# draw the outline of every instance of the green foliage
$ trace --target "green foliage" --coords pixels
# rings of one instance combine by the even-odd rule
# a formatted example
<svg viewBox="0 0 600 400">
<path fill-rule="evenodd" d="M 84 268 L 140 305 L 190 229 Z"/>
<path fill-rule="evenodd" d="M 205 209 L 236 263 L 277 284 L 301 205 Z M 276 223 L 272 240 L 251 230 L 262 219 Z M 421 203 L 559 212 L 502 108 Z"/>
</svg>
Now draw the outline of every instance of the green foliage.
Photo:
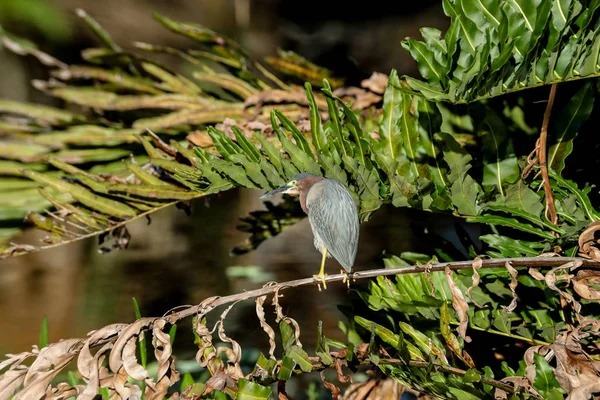
<svg viewBox="0 0 600 400">
<path fill-rule="evenodd" d="M 444 13 L 451 18 L 450 27 L 443 36 L 439 30 L 431 28 L 421 28 L 422 42 L 409 37 L 401 43 L 416 61 L 420 72 L 425 81 L 406 76 L 408 91 L 420 94 L 429 100 L 456 103 L 467 103 L 525 89 L 552 83 L 584 78 L 597 77 L 600 73 L 599 55 L 600 43 L 598 32 L 600 28 L 597 11 L 598 3 L 594 1 L 503 0 L 499 1 L 443 0 Z"/>
</svg>

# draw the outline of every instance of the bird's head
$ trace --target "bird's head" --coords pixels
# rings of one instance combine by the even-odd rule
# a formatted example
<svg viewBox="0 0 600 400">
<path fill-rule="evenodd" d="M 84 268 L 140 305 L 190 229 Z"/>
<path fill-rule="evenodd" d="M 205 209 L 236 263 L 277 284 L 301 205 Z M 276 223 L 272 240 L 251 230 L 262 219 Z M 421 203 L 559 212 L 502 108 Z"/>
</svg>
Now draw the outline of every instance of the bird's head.
<svg viewBox="0 0 600 400">
<path fill-rule="evenodd" d="M 305 173 L 300 173 L 295 176 L 283 185 L 267 193 L 260 197 L 261 199 L 277 194 L 281 194 L 298 195 L 305 191 L 309 190 L 312 185 L 317 181 L 322 180 L 323 178 L 313 174 Z"/>
</svg>

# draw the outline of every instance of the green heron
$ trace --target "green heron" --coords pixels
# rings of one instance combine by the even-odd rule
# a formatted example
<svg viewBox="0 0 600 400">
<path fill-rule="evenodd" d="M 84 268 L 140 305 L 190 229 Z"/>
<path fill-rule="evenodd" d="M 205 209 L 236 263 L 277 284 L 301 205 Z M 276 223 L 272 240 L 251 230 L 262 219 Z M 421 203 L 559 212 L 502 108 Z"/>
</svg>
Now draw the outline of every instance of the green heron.
<svg viewBox="0 0 600 400">
<path fill-rule="evenodd" d="M 326 275 L 324 271 L 326 258 L 333 256 L 344 269 L 340 271 L 345 275 L 344 282 L 346 282 L 354 264 L 357 251 L 359 232 L 359 222 L 357 206 L 348 189 L 337 180 L 324 178 L 319 176 L 307 173 L 301 173 L 295 176 L 284 185 L 263 195 L 260 199 L 279 193 L 300 196 L 300 204 L 303 210 L 307 214 L 314 237 L 314 247 L 323 254 L 319 275 L 312 275 L 317 281 L 321 281 L 325 289 L 327 288 L 325 280 Z"/>
</svg>

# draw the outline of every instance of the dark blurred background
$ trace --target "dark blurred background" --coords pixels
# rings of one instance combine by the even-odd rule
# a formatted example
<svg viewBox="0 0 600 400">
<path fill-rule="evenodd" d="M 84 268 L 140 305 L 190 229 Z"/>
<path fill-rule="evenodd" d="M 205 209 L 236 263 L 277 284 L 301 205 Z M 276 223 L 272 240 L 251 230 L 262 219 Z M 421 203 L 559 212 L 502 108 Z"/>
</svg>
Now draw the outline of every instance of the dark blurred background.
<svg viewBox="0 0 600 400">
<path fill-rule="evenodd" d="M 232 190 L 221 195 L 193 202 L 191 218 L 174 208 L 161 211 L 152 216 L 152 224 L 138 220 L 128 226 L 133 237 L 127 250 L 100 255 L 96 240 L 80 242 L 35 254 L 0 261 L 0 354 L 27 350 L 38 341 L 39 328 L 44 316 L 49 318 L 50 340 L 85 336 L 89 331 L 114 322 L 131 322 L 134 318 L 131 298 L 136 296 L 144 316 L 158 316 L 177 305 L 197 303 L 208 296 L 228 294 L 258 287 L 271 280 L 284 281 L 310 276 L 318 271 L 321 255 L 314 249 L 312 234 L 306 219 L 282 234 L 262 244 L 257 251 L 233 258 L 228 251 L 248 237 L 235 229 L 240 217 L 263 206 L 256 191 Z M 165 30 L 151 17 L 154 11 L 176 20 L 198 23 L 234 38 L 258 59 L 276 54 L 277 49 L 292 50 L 356 84 L 376 71 L 388 74 L 393 67 L 401 74 L 416 75 L 416 65 L 399 43 L 405 36 L 420 37 L 418 29 L 427 26 L 445 29 L 448 21 L 443 14 L 440 1 L 394 2 L 372 0 L 353 4 L 347 1 L 155 0 L 0 0 L 0 24 L 8 31 L 37 43 L 41 49 L 68 63 L 78 63 L 80 50 L 99 43 L 73 11 L 80 7 L 95 18 L 123 48 L 131 50 L 133 41 L 193 49 L 194 42 Z M 384 250 L 396 254 L 415 247 L 409 224 L 426 222 L 430 215 L 383 207 L 362 228 L 356 269 L 382 267 L 379 258 Z M 318 320 L 323 320 L 325 335 L 339 339 L 342 334 L 337 326 L 341 316 L 336 307 L 344 302 L 349 292 L 340 285 L 335 285 L 321 293 L 314 287 L 290 290 L 282 300 L 287 312 L 305 327 L 303 343 L 312 349 Z M 47 77 L 46 68 L 30 58 L 19 57 L 7 51 L 0 51 L 0 97 L 51 104 L 52 100 L 32 88 L 30 79 Z M 231 337 L 241 342 L 264 347 L 268 344 L 254 316 L 253 303 L 237 305 L 229 315 L 227 329 Z M 194 350 L 190 330 L 181 326 L 177 335 L 188 337 L 177 341 L 175 351 L 182 358 L 191 358 Z M 337 273 L 339 266 L 330 259 L 328 273 Z M 442 230 L 444 222 L 438 219 L 437 224 Z"/>
</svg>

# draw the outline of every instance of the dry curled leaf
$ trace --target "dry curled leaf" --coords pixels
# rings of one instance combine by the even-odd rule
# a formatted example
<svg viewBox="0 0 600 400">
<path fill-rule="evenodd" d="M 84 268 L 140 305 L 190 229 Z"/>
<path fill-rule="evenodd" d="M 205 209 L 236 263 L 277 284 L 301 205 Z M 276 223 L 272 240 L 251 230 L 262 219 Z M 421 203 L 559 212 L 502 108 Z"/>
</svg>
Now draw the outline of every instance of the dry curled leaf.
<svg viewBox="0 0 600 400">
<path fill-rule="evenodd" d="M 137 362 L 136 354 L 138 338 L 136 337 L 131 337 L 123 348 L 121 357 L 122 357 L 123 366 L 128 375 L 134 379 L 139 380 L 143 380 L 148 377 L 148 372 L 142 365 Z"/>
<path fill-rule="evenodd" d="M 329 389 L 331 391 L 331 395 L 333 400 L 338 400 L 340 392 L 341 392 L 340 388 L 336 386 L 336 385 L 332 383 L 327 381 L 324 375 L 324 371 L 320 371 L 320 376 L 323 383 L 325 387 Z"/>
<path fill-rule="evenodd" d="M 211 333 L 206 326 L 200 322 L 201 318 L 196 318 L 195 331 L 199 338 L 202 344 L 196 354 L 196 360 L 201 367 L 205 368 L 215 358 L 216 354 L 212 345 L 212 337 Z M 210 353 L 206 354 L 207 348 L 212 350 Z"/>
<path fill-rule="evenodd" d="M 425 267 L 424 272 L 425 277 L 431 287 L 431 291 L 430 294 L 432 297 L 436 297 L 435 294 L 435 286 L 432 280 L 430 275 L 432 266 L 430 261 L 428 261 Z M 392 289 L 392 287 L 391 282 L 387 285 L 389 285 L 392 291 L 392 293 L 397 294 L 395 290 L 396 289 Z M 388 280 L 387 277 L 385 278 L 389 283 L 389 278 Z"/>
<path fill-rule="evenodd" d="M 387 87 L 389 77 L 385 74 L 377 72 L 373 72 L 371 76 L 365 80 L 361 81 L 361 87 L 368 89 L 373 92 L 379 94 L 383 95 Z"/>
<path fill-rule="evenodd" d="M 371 106 L 380 102 L 382 98 L 381 96 L 377 94 L 360 88 L 354 87 L 347 87 L 334 90 L 334 95 L 338 96 L 346 102 L 351 101 L 353 109 L 363 110 Z"/>
<path fill-rule="evenodd" d="M 205 384 L 204 390 L 202 394 L 202 397 L 207 395 L 215 390 L 223 391 L 227 387 L 233 387 L 234 384 L 232 379 L 227 374 L 223 373 L 218 373 L 209 378 Z"/>
<path fill-rule="evenodd" d="M 162 400 L 166 395 L 170 387 L 179 380 L 179 373 L 175 367 L 175 361 L 172 356 L 172 348 L 169 335 L 163 331 L 166 324 L 166 320 L 160 319 L 154 323 L 152 331 L 153 338 L 152 341 L 155 357 L 158 363 L 158 368 L 155 382 L 151 379 L 146 379 L 146 387 L 145 398 L 151 400 Z"/>
<path fill-rule="evenodd" d="M 600 244 L 600 221 L 594 221 L 582 232 L 578 240 L 579 247 L 580 249 L 579 254 L 583 257 L 590 258 L 596 261 L 600 261 L 600 248 L 593 246 Z"/>
<path fill-rule="evenodd" d="M 114 376 L 113 382 L 114 388 L 120 399 L 141 398 L 142 392 L 139 386 L 128 382 L 128 376 L 124 368 L 121 366 L 118 372 Z"/>
<path fill-rule="evenodd" d="M 478 271 L 482 266 L 482 260 L 480 257 L 476 257 L 473 261 L 472 266 L 473 269 L 472 284 L 466 291 L 466 294 L 469 298 L 476 306 L 480 308 L 484 308 L 486 306 L 479 305 L 471 295 L 470 293 L 473 288 L 478 287 L 478 286 L 480 282 L 480 276 L 478 272 Z"/>
<path fill-rule="evenodd" d="M 195 130 L 186 136 L 186 140 L 196 146 L 203 148 L 209 147 L 213 145 L 212 139 L 207 132 L 199 130 Z"/>
<path fill-rule="evenodd" d="M 508 271 L 511 277 L 511 281 L 509 287 L 512 293 L 512 298 L 511 303 L 507 306 L 501 306 L 504 310 L 510 313 L 516 308 L 517 304 L 517 299 L 516 288 L 518 284 L 517 278 L 518 274 L 517 270 L 512 266 L 510 262 L 507 261 L 505 264 L 505 267 Z"/>
<path fill-rule="evenodd" d="M 101 385 L 101 380 L 102 372 L 106 369 L 102 365 L 105 359 L 105 353 L 109 351 L 112 347 L 112 343 L 107 343 L 99 349 L 93 357 L 86 361 L 85 365 L 80 365 L 80 360 L 83 354 L 83 349 L 78 360 L 78 367 L 81 372 L 83 368 L 86 372 L 86 376 L 81 375 L 87 384 L 82 393 L 78 396 L 77 400 L 94 400 Z"/>
<path fill-rule="evenodd" d="M 600 285 L 600 271 L 594 270 L 579 270 L 576 275 L 572 280 L 573 288 L 578 295 L 587 300 L 600 300 L 600 290 L 593 287 Z"/>
<path fill-rule="evenodd" d="M 456 284 L 453 278 L 453 273 L 450 268 L 446 267 L 445 272 L 446 278 L 452 293 L 452 301 L 453 307 L 458 317 L 459 321 L 459 326 L 457 329 L 457 331 L 462 338 L 467 342 L 471 342 L 471 338 L 466 335 L 466 332 L 468 324 L 468 316 L 467 314 L 469 307 L 467 303 L 464 298 L 463 294 Z"/>
<path fill-rule="evenodd" d="M 16 354 L 6 354 L 7 359 L 1 362 L 0 363 L 0 371 L 10 366 L 10 369 L 15 368 L 19 366 L 28 358 L 37 356 L 40 352 L 35 345 L 32 352 L 24 352 Z"/>
<path fill-rule="evenodd" d="M 95 356 L 92 356 L 90 348 L 105 343 L 109 343 L 117 337 L 119 333 L 123 331 L 128 325 L 126 324 L 112 324 L 97 330 L 89 333 L 89 338 L 84 343 L 77 360 L 77 367 L 84 381 L 89 380 L 91 374 L 95 373 L 96 365 L 94 360 Z M 100 357 L 97 353 L 96 356 Z"/>
<path fill-rule="evenodd" d="M 283 295 L 279 295 L 278 289 L 274 294 L 272 302 L 272 305 L 275 307 L 276 321 L 278 323 L 283 320 L 287 323 L 293 325 L 295 330 L 295 335 L 296 345 L 302 348 L 302 344 L 300 341 L 300 328 L 298 322 L 292 318 L 284 316 L 283 309 L 279 303 L 279 297 Z"/>
<path fill-rule="evenodd" d="M 571 331 L 563 332 L 558 335 L 556 341 L 549 347 L 553 350 L 556 361 L 556 368 L 554 368 L 554 374 L 561 387 L 565 389 L 569 395 L 569 400 L 588 400 L 593 393 L 600 392 L 600 362 L 592 359 L 582 350 L 580 343 L 580 331 L 576 329 Z"/>
<path fill-rule="evenodd" d="M 346 363 L 346 361 L 340 358 L 335 358 L 335 367 L 337 375 L 338 380 L 343 383 L 353 383 L 353 378 L 349 375 L 344 375 L 343 371 L 343 367 Z"/>
<path fill-rule="evenodd" d="M 50 387 L 47 391 L 46 396 L 44 400 L 64 400 L 71 399 L 76 396 L 80 393 L 82 389 L 81 385 L 74 386 L 74 387 L 69 384 L 64 382 L 60 382 L 54 387 Z"/>
<path fill-rule="evenodd" d="M 535 268 L 531 267 L 528 270 L 529 274 L 535 279 L 540 281 L 545 279 L 544 275 Z"/>
<path fill-rule="evenodd" d="M 229 306 L 221 315 L 218 324 L 218 333 L 219 337 L 222 341 L 230 343 L 232 346 L 232 351 L 235 358 L 231 361 L 238 367 L 241 359 L 242 352 L 241 347 L 236 341 L 228 337 L 225 333 L 224 326 L 224 322 L 226 317 L 229 312 L 239 301 L 236 301 Z"/>
<path fill-rule="evenodd" d="M 155 322 L 156 318 L 141 318 L 136 321 L 123 330 L 116 341 L 109 357 L 109 365 L 111 370 L 115 373 L 121 372 L 120 371 L 124 361 L 123 354 L 124 349 L 131 339 L 138 340 L 141 332 L 149 328 Z M 127 366 L 132 368 L 132 365 Z"/>
<path fill-rule="evenodd" d="M 40 350 L 38 355 L 29 368 L 23 382 L 23 389 L 14 396 L 12 400 L 40 399 L 44 397 L 52 380 L 71 362 L 81 348 L 82 344 L 82 339 L 66 339 L 50 345 Z"/>
<path fill-rule="evenodd" d="M 270 344 L 269 353 L 271 359 L 275 359 L 274 353 L 276 346 L 275 337 L 275 333 L 271 326 L 266 322 L 264 308 L 264 303 L 267 298 L 266 294 L 265 296 L 261 296 L 256 299 L 256 313 L 259 320 L 262 328 L 269 337 L 269 346 Z"/>
<path fill-rule="evenodd" d="M 27 373 L 27 366 L 19 366 L 16 368 L 12 368 L 4 372 L 0 377 L 0 399 L 9 399 L 17 389 L 23 382 Z"/>
<path fill-rule="evenodd" d="M 576 261 L 566 263 L 558 267 L 554 268 L 547 273 L 544 278 L 546 284 L 550 289 L 558 292 L 563 300 L 567 303 L 572 305 L 575 311 L 579 313 L 581 309 L 581 304 L 575 300 L 575 298 L 569 293 L 565 291 L 561 290 L 556 286 L 556 282 L 564 281 L 566 280 L 568 284 L 574 276 L 570 274 L 564 274 L 557 276 L 556 273 L 558 271 L 568 269 L 573 269 L 577 268 L 582 265 L 581 259 Z"/>
</svg>

